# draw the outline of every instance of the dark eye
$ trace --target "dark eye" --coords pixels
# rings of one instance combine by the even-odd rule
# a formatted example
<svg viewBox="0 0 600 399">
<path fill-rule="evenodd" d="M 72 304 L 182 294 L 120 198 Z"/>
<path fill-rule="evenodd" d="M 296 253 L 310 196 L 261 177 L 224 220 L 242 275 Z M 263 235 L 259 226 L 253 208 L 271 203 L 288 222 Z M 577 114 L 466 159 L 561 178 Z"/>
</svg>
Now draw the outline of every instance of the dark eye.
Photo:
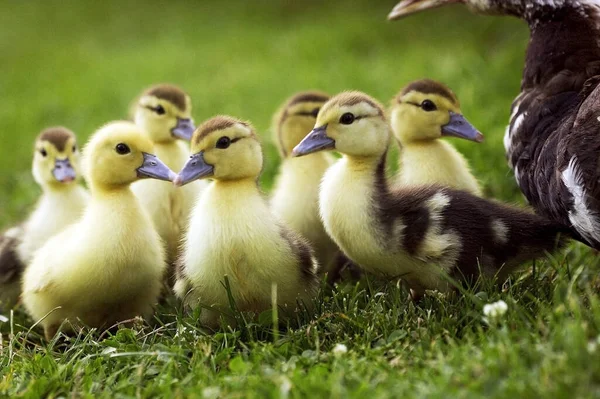
<svg viewBox="0 0 600 399">
<path fill-rule="evenodd" d="M 75 145 L 73 145 L 72 150 L 73 153 L 77 151 L 77 146 Z"/>
<path fill-rule="evenodd" d="M 131 152 L 130 148 L 125 144 L 124 143 L 120 143 L 116 145 L 115 149 L 118 154 L 123 155 L 127 154 Z"/>
<path fill-rule="evenodd" d="M 154 108 L 154 110 L 158 115 L 162 115 L 166 113 L 165 109 L 160 105 L 158 105 L 158 106 Z"/>
<path fill-rule="evenodd" d="M 428 112 L 433 111 L 437 109 L 436 105 L 430 100 L 426 99 L 421 103 L 421 107 L 423 110 Z"/>
<path fill-rule="evenodd" d="M 312 116 L 316 118 L 317 117 L 320 110 L 320 108 L 316 108 L 309 114 Z"/>
<path fill-rule="evenodd" d="M 216 144 L 216 148 L 225 149 L 229 147 L 231 143 L 231 139 L 229 137 L 225 136 L 219 138 Z"/>
<path fill-rule="evenodd" d="M 342 124 L 348 125 L 353 123 L 355 119 L 355 118 L 354 114 L 350 113 L 344 113 L 340 118 L 339 122 Z"/>
<path fill-rule="evenodd" d="M 47 151 L 45 149 L 41 149 L 40 152 L 40 154 L 44 157 L 48 156 L 47 155 Z"/>
</svg>

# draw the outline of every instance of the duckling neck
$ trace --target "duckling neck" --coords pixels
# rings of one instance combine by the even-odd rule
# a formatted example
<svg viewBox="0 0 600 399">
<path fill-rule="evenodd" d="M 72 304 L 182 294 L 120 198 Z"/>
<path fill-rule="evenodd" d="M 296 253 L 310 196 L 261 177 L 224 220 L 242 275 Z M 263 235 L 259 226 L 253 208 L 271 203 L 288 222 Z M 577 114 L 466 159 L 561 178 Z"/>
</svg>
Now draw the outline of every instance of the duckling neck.
<svg viewBox="0 0 600 399">
<path fill-rule="evenodd" d="M 406 143 L 401 143 L 402 146 L 399 157 L 400 174 L 403 175 L 405 171 L 413 170 L 425 166 L 427 170 L 421 170 L 420 174 L 427 173 L 433 176 L 443 176 L 451 173 L 450 169 L 455 169 L 457 165 L 461 168 L 463 163 L 462 158 L 454 148 L 449 144 L 441 140 L 428 140 L 426 141 L 417 141 Z"/>
<path fill-rule="evenodd" d="M 213 191 L 214 191 L 228 195 L 233 195 L 238 198 L 243 199 L 246 194 L 250 195 L 259 193 L 256 176 L 255 177 L 240 179 L 232 180 L 215 180 L 212 185 L 213 185 Z"/>
</svg>

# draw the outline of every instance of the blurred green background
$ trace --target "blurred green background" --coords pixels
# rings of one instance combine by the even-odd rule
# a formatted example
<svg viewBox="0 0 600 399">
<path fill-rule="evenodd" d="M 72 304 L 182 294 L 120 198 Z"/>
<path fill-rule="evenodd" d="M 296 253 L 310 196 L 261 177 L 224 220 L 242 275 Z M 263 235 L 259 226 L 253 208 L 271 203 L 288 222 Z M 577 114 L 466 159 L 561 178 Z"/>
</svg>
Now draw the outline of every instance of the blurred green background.
<svg viewBox="0 0 600 399">
<path fill-rule="evenodd" d="M 426 77 L 442 80 L 459 95 L 464 114 L 487 136 L 483 144 L 453 141 L 470 159 L 476 174 L 482 181 L 488 196 L 514 201 L 522 198 L 505 163 L 502 137 L 512 99 L 518 92 L 528 28 L 517 20 L 474 16 L 461 6 L 448 7 L 396 22 L 385 21 L 395 0 L 377 1 L 201 1 L 29 1 L 1 0 L 0 8 L 0 229 L 23 218 L 40 193 L 29 173 L 33 140 L 41 129 L 53 125 L 64 125 L 75 131 L 82 145 L 91 133 L 105 122 L 126 117 L 131 101 L 147 86 L 161 82 L 175 83 L 190 93 L 193 101 L 193 114 L 197 123 L 216 114 L 229 114 L 252 121 L 263 136 L 267 154 L 263 184 L 268 190 L 279 161 L 271 143 L 270 120 L 281 102 L 296 91 L 315 88 L 334 94 L 348 88 L 367 92 L 386 104 L 410 80 Z"/>
</svg>

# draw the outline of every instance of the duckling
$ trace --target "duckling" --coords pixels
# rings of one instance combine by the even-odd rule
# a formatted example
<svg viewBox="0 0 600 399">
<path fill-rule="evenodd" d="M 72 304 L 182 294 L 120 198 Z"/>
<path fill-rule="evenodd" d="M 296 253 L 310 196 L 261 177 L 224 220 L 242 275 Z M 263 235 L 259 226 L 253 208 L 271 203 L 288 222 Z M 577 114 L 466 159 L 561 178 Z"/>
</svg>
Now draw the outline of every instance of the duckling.
<svg viewBox="0 0 600 399">
<path fill-rule="evenodd" d="M 80 157 L 75 134 L 65 127 L 52 127 L 43 130 L 36 139 L 31 173 L 43 192 L 34 210 L 24 223 L 8 230 L 0 238 L 0 302 L 10 307 L 17 302 L 20 291 L 20 278 L 25 267 L 31 260 L 35 252 L 51 237 L 78 219 L 81 215 L 89 199 L 89 193 L 78 183 L 81 179 Z"/>
<path fill-rule="evenodd" d="M 537 257 L 554 248 L 557 236 L 564 231 L 563 227 L 531 213 L 492 202 L 462 191 L 440 186 L 418 186 L 391 190 L 385 172 L 390 133 L 381 105 L 365 94 L 358 92 L 345 92 L 334 97 L 321 108 L 314 129 L 293 151 L 294 156 L 335 149 L 344 155 L 326 173 L 323 179 L 319 199 L 321 216 L 327 232 L 350 259 L 367 270 L 388 276 L 401 276 L 411 288 L 415 297 L 422 295 L 426 289 L 452 290 L 444 274 L 459 280 L 470 281 L 480 275 L 497 276 L 500 281 L 522 261 Z"/>
<path fill-rule="evenodd" d="M 190 156 L 189 147 L 184 141 L 189 141 L 195 129 L 191 115 L 191 101 L 189 96 L 177 86 L 162 84 L 147 89 L 138 99 L 134 108 L 134 121 L 141 127 L 148 138 L 153 141 L 155 154 L 172 170 L 180 170 Z M 187 186 L 179 190 L 174 187 L 155 180 L 144 180 L 133 183 L 132 190 L 151 217 L 157 230 L 167 247 L 167 259 L 170 265 L 176 258 L 186 225 L 198 191 L 205 183 L 198 182 Z"/>
<path fill-rule="evenodd" d="M 326 152 L 315 153 L 302 158 L 295 158 L 290 156 L 293 149 L 306 135 L 313 127 L 320 107 L 330 98 L 327 94 L 315 91 L 307 91 L 298 93 L 287 100 L 275 117 L 273 123 L 276 142 L 282 158 L 279 171 L 271 201 L 272 210 L 284 223 L 309 241 L 322 268 L 327 269 L 331 266 L 339 251 L 337 247 L 325 231 L 319 215 L 318 202 L 319 185 L 324 172 L 334 163 L 335 158 Z"/>
<path fill-rule="evenodd" d="M 84 170 L 92 195 L 82 217 L 78 221 L 48 240 L 35 255 L 23 276 L 22 289 L 22 301 L 32 318 L 41 322 L 47 340 L 54 336 L 63 321 L 68 320 L 72 325 L 64 325 L 67 332 L 78 320 L 91 327 L 102 328 L 138 316 L 149 317 L 159 296 L 166 264 L 162 242 L 151 221 L 130 188 L 131 183 L 141 178 L 152 178 L 171 182 L 176 175 L 152 153 L 152 143 L 143 134 L 142 129 L 129 121 L 108 123 L 94 134 L 84 150 Z"/>
<path fill-rule="evenodd" d="M 424 79 L 407 84 L 396 97 L 391 109 L 391 125 L 393 133 L 401 148 L 399 159 L 400 166 L 397 183 L 405 186 L 412 185 L 437 184 L 467 191 L 475 195 L 481 196 L 481 188 L 477 180 L 470 171 L 467 160 L 449 143 L 439 139 L 444 136 L 452 136 L 479 142 L 483 141 L 483 135 L 474 128 L 461 114 L 459 102 L 454 93 L 446 86 L 433 80 Z"/>
<path fill-rule="evenodd" d="M 197 179 L 210 178 L 214 180 L 200 196 L 192 213 L 177 273 L 175 292 L 188 305 L 203 304 L 212 307 L 201 314 L 201 322 L 210 327 L 217 327 L 220 314 L 226 312 L 230 303 L 227 291 L 223 287 L 223 280 L 227 276 L 231 289 L 231 294 L 239 310 L 258 312 L 271 308 L 272 286 L 276 287 L 278 304 L 282 306 L 285 313 L 296 308 L 296 301 L 300 299 L 308 308 L 317 292 L 318 280 L 315 275 L 318 264 L 308 243 L 278 221 L 260 192 L 257 183 L 263 164 L 263 158 L 261 146 L 251 125 L 228 116 L 217 116 L 203 123 L 196 131 L 192 139 L 192 156 L 178 175 L 174 184 L 181 186 Z"/>
</svg>

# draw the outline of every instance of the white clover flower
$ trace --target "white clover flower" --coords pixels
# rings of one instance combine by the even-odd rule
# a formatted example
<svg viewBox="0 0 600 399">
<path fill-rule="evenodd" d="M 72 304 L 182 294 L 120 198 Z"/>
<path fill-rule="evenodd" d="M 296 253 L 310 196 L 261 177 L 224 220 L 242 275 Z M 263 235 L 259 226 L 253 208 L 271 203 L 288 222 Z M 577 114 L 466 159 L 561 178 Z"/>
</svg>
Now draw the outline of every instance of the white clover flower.
<svg viewBox="0 0 600 399">
<path fill-rule="evenodd" d="M 508 309 L 508 305 L 503 300 L 499 300 L 499 301 L 489 304 L 484 305 L 483 310 L 484 316 L 483 320 L 489 325 L 490 321 L 497 320 L 506 313 Z"/>
<path fill-rule="evenodd" d="M 3 315 L 0 315 L 0 322 L 8 322 L 9 320 L 9 318 Z"/>
<path fill-rule="evenodd" d="M 344 354 L 347 353 L 348 350 L 346 345 L 338 343 L 339 344 L 336 344 L 332 350 L 332 352 L 335 356 L 339 356 Z"/>
</svg>

